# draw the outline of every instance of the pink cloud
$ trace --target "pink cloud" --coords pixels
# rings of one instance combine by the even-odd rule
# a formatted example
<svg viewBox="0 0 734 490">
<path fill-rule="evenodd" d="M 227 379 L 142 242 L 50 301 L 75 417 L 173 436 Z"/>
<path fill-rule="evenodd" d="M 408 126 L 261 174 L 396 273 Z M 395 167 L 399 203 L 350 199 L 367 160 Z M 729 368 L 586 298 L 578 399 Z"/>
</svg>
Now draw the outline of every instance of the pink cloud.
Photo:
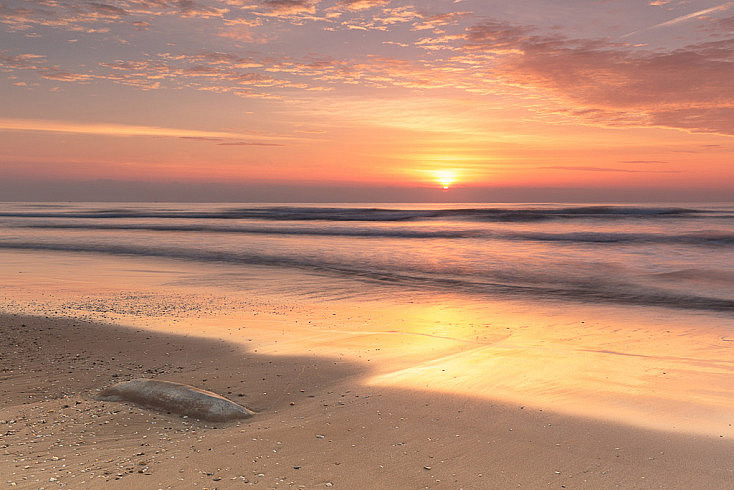
<svg viewBox="0 0 734 490">
<path fill-rule="evenodd" d="M 86 74 L 81 74 L 64 71 L 57 68 L 45 68 L 38 71 L 43 78 L 51 80 L 67 82 L 87 82 L 93 79 L 93 76 Z"/>
<path fill-rule="evenodd" d="M 146 31 L 150 27 L 150 23 L 143 21 L 136 21 L 131 23 L 135 28 L 136 30 L 141 31 Z"/>
<path fill-rule="evenodd" d="M 7 55 L 0 52 L 0 69 L 9 71 L 16 70 L 22 70 L 36 73 L 45 79 L 57 81 L 72 82 L 88 82 L 95 78 L 92 74 L 76 73 L 62 69 L 57 66 L 49 66 L 43 63 L 45 61 L 45 57 L 33 54 Z"/>
<path fill-rule="evenodd" d="M 714 33 L 719 35 L 730 36 L 734 31 L 734 16 L 728 16 L 730 17 L 721 18 L 712 20 L 711 25 L 708 30 Z"/>
<path fill-rule="evenodd" d="M 30 54 L 7 55 L 0 52 L 0 68 L 9 69 L 31 69 L 36 68 L 36 62 L 43 60 L 45 57 L 40 55 Z"/>
<path fill-rule="evenodd" d="M 684 108 L 665 110 L 659 110 L 651 113 L 651 122 L 656 125 L 681 128 L 690 130 L 694 132 L 705 132 L 734 135 L 734 107 L 729 106 L 727 107 Z"/>
<path fill-rule="evenodd" d="M 448 13 L 429 15 L 423 15 L 421 21 L 416 23 L 413 28 L 416 30 L 423 30 L 434 29 L 449 25 L 454 24 L 460 19 L 473 15 L 469 12 L 452 12 Z"/>
<path fill-rule="evenodd" d="M 689 130 L 734 134 L 734 121 L 731 116 L 734 104 L 734 39 L 697 44 L 667 52 L 645 51 L 606 41 L 571 39 L 555 35 L 547 36 L 536 34 L 531 28 L 493 21 L 470 27 L 466 34 L 465 53 L 493 55 L 494 59 L 487 69 L 506 83 L 535 90 L 547 91 L 584 109 L 593 111 L 587 114 L 598 121 L 606 119 L 613 124 L 636 124 L 661 125 Z"/>
<path fill-rule="evenodd" d="M 308 13 L 309 14 L 314 14 L 316 5 L 318 4 L 319 0 L 265 0 L 262 4 L 271 12 L 276 14 L 287 15 Z"/>
<path fill-rule="evenodd" d="M 390 0 L 338 0 L 337 5 L 353 11 L 361 10 L 365 10 L 376 7 L 381 6 L 385 6 L 390 3 Z"/>
<path fill-rule="evenodd" d="M 219 146 L 273 146 L 280 147 L 284 146 L 283 144 L 275 143 L 260 142 L 244 141 L 236 141 L 234 142 L 226 142 L 218 143 Z"/>
<path fill-rule="evenodd" d="M 35 25 L 57 28 L 81 32 L 104 32 L 108 30 L 97 27 L 87 27 L 90 23 L 103 24 L 111 24 L 121 22 L 129 22 L 139 30 L 145 30 L 149 25 L 147 21 L 152 17 L 163 14 L 176 15 L 187 18 L 192 17 L 208 18 L 221 17 L 229 11 L 227 8 L 217 8 L 191 0 L 125 0 L 117 2 L 113 5 L 99 2 L 59 2 L 55 1 L 35 2 L 27 2 L 29 7 L 13 8 L 0 4 L 0 22 L 19 30 L 26 30 Z M 142 16 L 146 18 L 132 21 L 127 19 Z"/>
<path fill-rule="evenodd" d="M 537 168 L 542 169 L 558 170 L 571 171 L 594 172 L 630 173 L 681 173 L 681 171 L 669 170 L 656 170 L 634 169 L 623 168 L 605 167 L 583 166 L 546 166 Z"/>
<path fill-rule="evenodd" d="M 125 9 L 111 5 L 92 2 L 90 2 L 85 4 L 75 7 L 75 9 L 86 10 L 94 12 L 101 16 L 106 17 L 119 17 L 129 14 Z"/>
</svg>

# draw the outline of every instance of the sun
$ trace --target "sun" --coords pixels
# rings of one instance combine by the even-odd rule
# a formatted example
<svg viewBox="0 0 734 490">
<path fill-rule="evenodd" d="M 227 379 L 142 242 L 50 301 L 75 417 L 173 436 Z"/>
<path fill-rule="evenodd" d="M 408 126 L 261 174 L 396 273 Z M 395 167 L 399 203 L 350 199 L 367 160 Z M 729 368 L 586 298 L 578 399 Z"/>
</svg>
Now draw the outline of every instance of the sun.
<svg viewBox="0 0 734 490">
<path fill-rule="evenodd" d="M 455 183 L 457 179 L 457 175 L 455 171 L 449 170 L 439 170 L 434 172 L 435 181 L 439 183 L 443 188 L 445 190 L 449 189 L 450 186 Z"/>
</svg>

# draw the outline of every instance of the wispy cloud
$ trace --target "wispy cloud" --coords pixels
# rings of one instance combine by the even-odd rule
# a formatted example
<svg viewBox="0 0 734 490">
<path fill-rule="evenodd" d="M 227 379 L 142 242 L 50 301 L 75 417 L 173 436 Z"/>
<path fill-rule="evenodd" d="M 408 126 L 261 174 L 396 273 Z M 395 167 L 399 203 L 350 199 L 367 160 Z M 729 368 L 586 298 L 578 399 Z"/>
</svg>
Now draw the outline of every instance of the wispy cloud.
<svg viewBox="0 0 734 490">
<path fill-rule="evenodd" d="M 389 0 L 338 0 L 337 5 L 342 6 L 350 10 L 364 10 L 380 6 L 384 6 L 391 2 Z"/>
<path fill-rule="evenodd" d="M 734 6 L 734 2 L 729 2 L 713 7 L 697 11 L 692 13 L 677 17 L 673 19 L 639 30 L 631 32 L 620 37 L 622 38 L 626 38 L 642 32 L 644 32 L 660 28 L 672 26 L 693 19 L 718 11 L 726 10 Z"/>
<path fill-rule="evenodd" d="M 92 34 L 108 34 L 114 27 L 129 26 L 138 31 L 144 31 L 149 28 L 153 19 L 162 16 L 174 16 L 186 19 L 223 19 L 231 10 L 226 4 L 218 7 L 197 2 L 193 0 L 117 0 L 114 5 L 99 2 L 67 1 L 26 1 L 21 8 L 0 4 L 0 23 L 8 26 L 11 31 L 28 31 L 37 26 L 66 30 L 64 31 Z M 34 32 L 33 37 L 39 36 Z"/>
<path fill-rule="evenodd" d="M 611 126 L 654 126 L 680 128 L 693 132 L 707 132 L 734 135 L 734 46 L 734 39 L 694 44 L 670 51 L 645 51 L 600 39 L 575 39 L 557 35 L 544 35 L 527 26 L 518 26 L 498 21 L 491 21 L 473 26 L 468 31 L 464 47 L 467 59 L 482 62 L 481 57 L 491 56 L 491 63 L 486 71 L 506 86 L 525 88 L 529 95 L 544 96 L 547 111 L 556 103 L 560 111 L 596 124 Z"/>
<path fill-rule="evenodd" d="M 226 142 L 218 143 L 219 146 L 284 146 L 283 144 L 266 142 L 241 141 L 237 141 L 233 142 Z"/>
<path fill-rule="evenodd" d="M 645 170 L 627 169 L 603 167 L 583 166 L 547 166 L 543 167 L 538 167 L 539 169 L 558 170 L 571 171 L 594 172 L 630 173 L 681 173 L 681 171 L 675 170 Z"/>
<path fill-rule="evenodd" d="M 257 135 L 248 135 L 234 132 L 197 130 L 151 126 L 99 123 L 82 123 L 66 121 L 27 119 L 20 119 L 0 118 L 0 131 L 23 131 L 84 134 L 124 137 L 137 136 L 168 137 L 215 140 L 222 138 L 233 139 L 247 138 L 252 139 L 271 140 L 290 139 L 285 137 Z"/>
<path fill-rule="evenodd" d="M 262 5 L 271 12 L 278 14 L 284 14 L 288 15 L 293 14 L 307 13 L 311 14 L 315 13 L 315 7 L 319 0 L 265 0 Z"/>
</svg>

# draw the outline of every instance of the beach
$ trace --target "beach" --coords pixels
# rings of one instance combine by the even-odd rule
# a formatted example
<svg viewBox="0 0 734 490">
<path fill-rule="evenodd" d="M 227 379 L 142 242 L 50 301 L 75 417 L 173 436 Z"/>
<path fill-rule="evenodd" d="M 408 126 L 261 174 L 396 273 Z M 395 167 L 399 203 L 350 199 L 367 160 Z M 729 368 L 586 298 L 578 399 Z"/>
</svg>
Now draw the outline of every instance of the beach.
<svg viewBox="0 0 734 490">
<path fill-rule="evenodd" d="M 3 315 L 0 321 L 6 346 L 2 355 L 4 395 L 0 414 L 3 436 L 0 465 L 5 484 L 22 488 L 101 488 L 109 486 L 151 488 L 233 488 L 237 486 L 316 488 L 505 488 L 512 487 L 593 488 L 724 488 L 732 482 L 732 438 L 646 430 L 612 423 L 560 415 L 547 408 L 542 410 L 488 401 L 482 398 L 367 386 L 362 382 L 369 369 L 346 361 L 325 358 L 263 355 L 222 340 L 187 337 L 66 319 Z M 254 418 L 229 424 L 208 423 L 143 409 L 128 404 L 94 401 L 94 394 L 103 386 L 141 376 L 172 380 L 209 389 L 258 411 Z"/>
<path fill-rule="evenodd" d="M 24 488 L 56 487 L 229 488 L 233 486 L 379 488 L 727 488 L 734 480 L 734 369 L 728 209 L 702 212 L 667 208 L 414 209 L 300 208 L 164 207 L 160 205 L 92 208 L 60 204 L 54 209 L 13 206 L 0 221 L 0 327 L 3 339 L 0 471 L 4 484 Z M 221 395 L 256 412 L 252 418 L 220 424 L 96 398 L 101 391 L 117 383 L 142 378 L 182 383 Z"/>
<path fill-rule="evenodd" d="M 734 1 L 564 1 L 489 2 L 458 0 L 118 0 L 112 1 L 0 0 L 0 272 L 0 487 L 32 489 L 228 489 L 237 487 L 371 490 L 544 488 L 734 490 Z"/>
</svg>

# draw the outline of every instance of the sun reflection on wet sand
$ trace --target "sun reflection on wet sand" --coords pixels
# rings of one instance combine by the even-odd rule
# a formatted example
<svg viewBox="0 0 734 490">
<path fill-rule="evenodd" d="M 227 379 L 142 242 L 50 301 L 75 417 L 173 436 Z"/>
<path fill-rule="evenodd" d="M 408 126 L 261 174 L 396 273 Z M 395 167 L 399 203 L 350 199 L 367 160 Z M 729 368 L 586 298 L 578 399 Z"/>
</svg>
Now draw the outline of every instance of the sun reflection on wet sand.
<svg viewBox="0 0 734 490">
<path fill-rule="evenodd" d="M 344 356 L 369 362 L 373 373 L 366 381 L 370 385 L 399 387 L 476 396 L 581 416 L 613 420 L 657 429 L 718 434 L 730 432 L 734 365 L 730 347 L 716 328 L 703 332 L 686 325 L 697 320 L 696 315 L 678 319 L 660 318 L 631 309 L 625 319 L 613 307 L 605 310 L 581 306 L 571 314 L 555 311 L 554 305 L 529 305 L 525 312 L 509 311 L 507 304 L 493 303 L 480 305 L 468 303 L 444 307 L 437 316 L 437 307 L 381 303 L 363 307 L 379 314 L 372 318 L 370 331 L 362 331 L 357 324 L 342 323 L 337 327 L 322 327 L 327 333 L 320 337 L 304 339 L 297 335 L 289 341 L 265 346 L 262 352 L 290 354 L 307 350 L 327 357 L 337 352 Z M 593 316 L 599 318 L 591 323 L 569 317 L 589 318 Z M 491 319 L 491 323 L 481 324 L 479 317 Z"/>
</svg>

